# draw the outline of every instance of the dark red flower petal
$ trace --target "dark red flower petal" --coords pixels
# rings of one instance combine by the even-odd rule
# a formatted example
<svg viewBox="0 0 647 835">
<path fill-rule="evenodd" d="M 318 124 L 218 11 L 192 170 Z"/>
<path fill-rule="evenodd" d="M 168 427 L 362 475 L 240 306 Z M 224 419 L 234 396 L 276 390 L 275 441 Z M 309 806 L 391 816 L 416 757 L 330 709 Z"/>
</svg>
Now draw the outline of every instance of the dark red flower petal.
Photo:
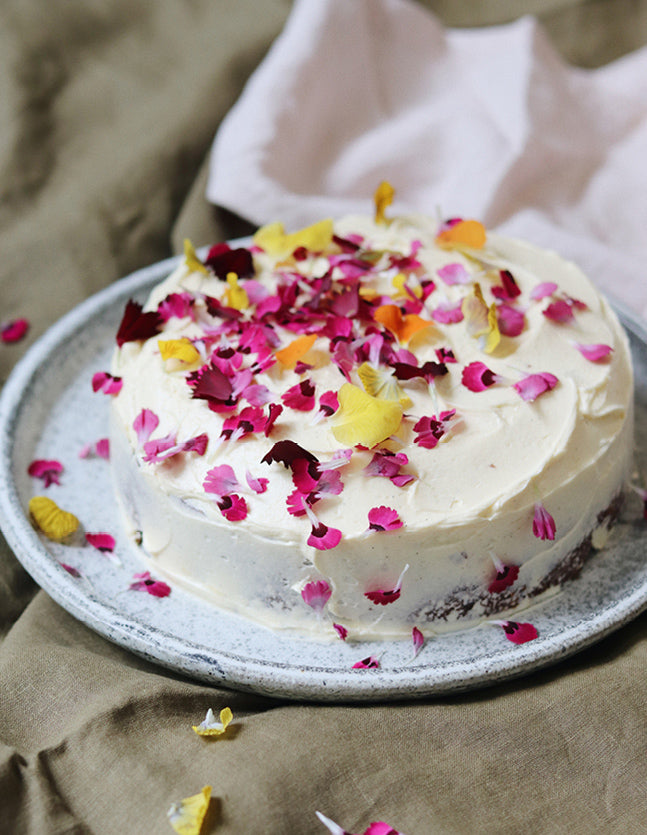
<svg viewBox="0 0 647 835">
<path fill-rule="evenodd" d="M 163 323 L 162 317 L 158 311 L 143 312 L 142 304 L 130 299 L 126 304 L 123 316 L 116 336 L 116 340 L 119 347 L 130 341 L 146 340 L 159 332 Z"/>
</svg>

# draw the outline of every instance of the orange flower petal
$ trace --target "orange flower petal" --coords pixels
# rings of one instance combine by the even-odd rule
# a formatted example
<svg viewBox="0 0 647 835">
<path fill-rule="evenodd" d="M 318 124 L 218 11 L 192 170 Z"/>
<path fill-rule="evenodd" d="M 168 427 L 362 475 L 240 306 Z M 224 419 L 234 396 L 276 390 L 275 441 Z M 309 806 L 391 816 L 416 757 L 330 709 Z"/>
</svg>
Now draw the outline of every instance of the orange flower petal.
<svg viewBox="0 0 647 835">
<path fill-rule="evenodd" d="M 298 337 L 285 347 L 275 352 L 276 359 L 286 368 L 290 369 L 294 368 L 296 364 L 307 352 L 313 345 L 316 340 L 316 334 L 311 334 Z"/>
<path fill-rule="evenodd" d="M 397 305 L 388 304 L 379 306 L 374 312 L 374 319 L 383 325 L 395 335 L 401 343 L 405 343 L 409 341 L 415 333 L 425 328 L 430 327 L 433 323 L 420 317 L 415 314 L 407 314 L 403 315 L 400 309 Z"/>
<path fill-rule="evenodd" d="M 475 249 L 481 249 L 485 245 L 486 239 L 486 229 L 480 222 L 473 220 L 462 220 L 439 233 L 436 238 L 437 245 L 447 248 L 459 248 L 463 246 Z"/>
<path fill-rule="evenodd" d="M 57 541 L 62 541 L 75 532 L 80 524 L 78 518 L 72 513 L 62 510 L 52 499 L 42 496 L 34 496 L 29 503 L 29 511 L 36 525 L 48 538 Z"/>
<path fill-rule="evenodd" d="M 375 398 L 360 388 L 349 383 L 344 383 L 338 393 L 339 408 L 331 420 L 332 432 L 337 441 L 347 447 L 361 444 L 370 448 L 394 434 L 399 428 L 403 413 L 403 406 L 397 401 Z"/>
<path fill-rule="evenodd" d="M 378 224 L 383 224 L 387 222 L 385 215 L 385 210 L 393 201 L 395 193 L 394 189 L 391 184 L 386 181 L 382 181 L 379 185 L 374 194 L 375 212 L 375 222 Z"/>
</svg>

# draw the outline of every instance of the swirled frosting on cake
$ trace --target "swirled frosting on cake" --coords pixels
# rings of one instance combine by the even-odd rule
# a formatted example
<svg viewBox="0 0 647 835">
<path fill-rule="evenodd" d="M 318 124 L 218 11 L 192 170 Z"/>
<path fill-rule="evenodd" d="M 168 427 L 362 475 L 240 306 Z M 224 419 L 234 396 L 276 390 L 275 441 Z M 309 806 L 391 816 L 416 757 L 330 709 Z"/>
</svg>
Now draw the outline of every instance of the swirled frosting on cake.
<svg viewBox="0 0 647 835">
<path fill-rule="evenodd" d="M 611 307 L 576 266 L 528 244 L 486 232 L 477 221 L 452 220 L 442 224 L 423 216 L 385 218 L 380 209 L 374 217 L 350 217 L 288 234 L 277 224 L 261 229 L 249 246 L 217 245 L 201 260 L 188 245 L 185 260 L 151 294 L 144 308 L 129 302 L 120 328 L 112 372 L 124 382 L 113 402 L 111 444 L 117 490 L 129 521 L 156 569 L 219 605 L 269 625 L 334 636 L 336 630 L 357 637 L 410 635 L 413 625 L 423 630 L 466 625 L 528 602 L 577 573 L 591 545 L 600 546 L 615 513 L 632 458 L 632 369 L 626 337 Z"/>
</svg>

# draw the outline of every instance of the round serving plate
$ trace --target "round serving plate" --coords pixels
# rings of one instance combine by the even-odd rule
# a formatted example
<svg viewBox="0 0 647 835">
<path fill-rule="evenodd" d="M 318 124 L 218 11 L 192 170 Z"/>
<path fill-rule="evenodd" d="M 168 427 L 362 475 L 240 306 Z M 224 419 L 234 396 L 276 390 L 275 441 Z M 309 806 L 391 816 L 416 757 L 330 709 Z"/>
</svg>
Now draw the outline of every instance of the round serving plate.
<svg viewBox="0 0 647 835">
<path fill-rule="evenodd" d="M 117 329 L 127 299 L 144 300 L 152 287 L 168 275 L 179 261 L 174 257 L 138 271 L 85 301 L 53 326 L 16 365 L 0 397 L 0 469 L 4 486 L 0 494 L 0 523 L 8 543 L 31 576 L 58 604 L 102 636 L 160 665 L 202 681 L 280 697 L 330 701 L 398 699 L 437 695 L 482 686 L 520 675 L 563 659 L 604 637 L 647 608 L 647 531 L 639 498 L 631 494 L 607 547 L 586 564 L 580 577 L 566 584 L 563 590 L 518 616 L 537 627 L 540 637 L 521 646 L 510 643 L 500 627 L 490 624 L 447 634 L 427 634 L 423 649 L 415 658 L 411 642 L 323 642 L 284 632 L 275 632 L 212 605 L 177 586 L 163 599 L 130 588 L 134 575 L 148 567 L 122 529 L 108 461 L 96 456 L 80 458 L 81 449 L 108 435 L 108 397 L 92 391 L 92 374 L 109 369 Z M 116 549 L 110 556 L 80 542 L 65 545 L 46 540 L 29 522 L 28 501 L 35 494 L 47 495 L 80 518 L 84 531 L 112 533 L 116 539 Z M 647 332 L 643 324 L 616 304 L 630 338 L 636 376 L 637 450 L 647 449 L 643 427 L 647 427 Z M 44 490 L 42 483 L 27 474 L 33 459 L 56 459 L 64 465 L 60 483 Z M 377 669 L 353 669 L 353 664 L 371 655 L 380 660 Z M 646 473 L 645 461 L 637 461 L 640 469 Z"/>
</svg>

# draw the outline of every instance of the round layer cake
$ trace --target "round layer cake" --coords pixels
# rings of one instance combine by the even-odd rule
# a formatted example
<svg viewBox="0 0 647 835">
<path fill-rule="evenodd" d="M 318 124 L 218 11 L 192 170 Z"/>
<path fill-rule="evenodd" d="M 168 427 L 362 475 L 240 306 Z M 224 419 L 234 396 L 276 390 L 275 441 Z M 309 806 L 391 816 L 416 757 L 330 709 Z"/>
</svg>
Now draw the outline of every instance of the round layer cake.
<svg viewBox="0 0 647 835">
<path fill-rule="evenodd" d="M 249 246 L 216 245 L 201 260 L 188 243 L 183 263 L 153 291 L 145 307 L 129 301 L 119 330 L 112 374 L 123 380 L 112 407 L 111 453 L 118 495 L 132 531 L 156 571 L 223 607 L 264 624 L 323 636 L 361 638 L 410 636 L 414 626 L 425 632 L 468 626 L 529 604 L 577 574 L 591 549 L 602 547 L 619 507 L 632 460 L 633 377 L 627 339 L 611 307 L 575 265 L 526 243 L 489 233 L 477 221 L 454 219 L 443 223 L 421 216 L 387 218 L 381 209 L 374 216 L 328 220 L 288 235 L 279 223 L 260 229 Z"/>
</svg>

